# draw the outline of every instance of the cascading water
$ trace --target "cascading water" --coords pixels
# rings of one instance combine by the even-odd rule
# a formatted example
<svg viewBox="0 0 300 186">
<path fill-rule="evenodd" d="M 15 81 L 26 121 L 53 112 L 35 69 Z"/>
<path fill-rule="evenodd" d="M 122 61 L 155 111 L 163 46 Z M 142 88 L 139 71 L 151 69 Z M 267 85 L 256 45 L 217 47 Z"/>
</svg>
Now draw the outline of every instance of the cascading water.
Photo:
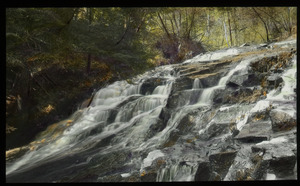
<svg viewBox="0 0 300 186">
<path fill-rule="evenodd" d="M 73 153 L 80 144 L 92 144 L 96 141 L 100 141 L 109 135 L 116 134 L 126 128 L 135 124 L 139 121 L 143 121 L 140 128 L 147 127 L 148 122 L 153 118 L 157 117 L 165 103 L 172 86 L 171 80 L 164 85 L 157 86 L 151 95 L 143 96 L 140 93 L 141 82 L 135 85 L 129 84 L 125 81 L 119 81 L 100 90 L 95 95 L 90 107 L 84 110 L 82 115 L 78 120 L 74 121 L 73 125 L 64 131 L 61 137 L 44 145 L 43 145 L 36 150 L 25 154 L 23 158 L 19 160 L 12 165 L 7 165 L 6 171 L 7 175 L 15 171 L 17 172 L 22 170 L 46 159 L 55 159 L 55 156 L 69 153 Z M 108 118 L 112 115 L 112 111 L 116 110 L 117 108 L 118 111 L 113 122 L 107 122 Z M 156 73 L 165 73 L 168 71 L 167 67 L 161 67 L 162 71 Z M 162 77 L 173 78 L 168 73 Z M 100 132 L 93 135 L 91 134 L 96 129 Z M 133 100 L 127 103 L 128 98 Z M 117 107 L 123 104 L 125 105 L 119 108 Z M 138 130 L 136 131 L 139 133 L 142 131 Z M 124 141 L 129 140 L 126 137 Z M 137 147 L 140 144 L 136 144 Z"/>
<path fill-rule="evenodd" d="M 237 73 L 240 74 L 244 74 L 246 71 L 249 65 L 252 61 L 258 60 L 263 58 L 267 56 L 265 54 L 261 54 L 261 55 L 256 56 L 249 59 L 245 59 L 241 61 L 238 65 L 227 73 L 227 75 L 226 75 L 220 79 L 217 85 L 212 87 L 207 88 L 203 91 L 198 100 L 198 104 L 203 104 L 205 105 L 213 103 L 211 99 L 213 94 L 216 89 L 225 89 L 226 85 L 226 84 L 233 74 Z"/>
<path fill-rule="evenodd" d="M 201 83 L 199 79 L 200 78 L 195 78 L 194 82 L 193 83 L 193 89 L 199 89 L 201 87 L 200 84 Z"/>
<path fill-rule="evenodd" d="M 238 130 L 242 129 L 248 120 L 248 115 L 268 105 L 270 101 L 275 102 L 281 99 L 289 99 L 293 96 L 292 92 L 296 86 L 295 74 L 296 70 L 296 58 L 293 59 L 293 67 L 284 73 L 283 78 L 285 84 L 280 91 L 273 90 L 267 95 L 267 99 L 259 102 L 255 105 L 237 106 L 224 106 L 215 109 L 212 104 L 215 91 L 225 89 L 227 83 L 233 75 L 247 73 L 249 64 L 254 61 L 264 58 L 264 54 L 244 58 L 232 67 L 224 77 L 220 78 L 215 86 L 204 88 L 199 78 L 195 78 L 191 84 L 190 89 L 181 90 L 178 100 L 171 98 L 179 103 L 170 109 L 170 95 L 174 96 L 174 87 L 181 77 L 180 72 L 175 70 L 179 65 L 169 65 L 158 67 L 154 70 L 145 73 L 133 79 L 131 84 L 126 81 L 118 81 L 98 91 L 89 107 L 78 111 L 70 119 L 72 124 L 67 126 L 58 136 L 42 135 L 35 141 L 43 141 L 43 143 L 38 143 L 33 150 L 28 151 L 22 156 L 6 164 L 6 177 L 8 182 L 48 182 L 69 180 L 74 181 L 88 180 L 93 181 L 105 181 L 131 178 L 138 174 L 141 179 L 155 171 L 154 181 L 194 181 L 199 163 L 208 161 L 207 157 L 215 152 L 221 152 L 213 148 L 229 148 L 224 145 L 220 147 L 219 142 L 229 143 L 231 134 L 227 131 L 228 127 L 221 130 L 213 128 L 217 126 L 226 126 L 222 123 L 235 121 Z M 215 52 L 204 55 L 197 56 L 191 60 L 187 60 L 184 64 L 205 62 L 239 54 L 244 51 L 239 48 Z M 236 115 L 245 115 L 239 119 L 232 118 L 228 120 L 228 110 L 234 110 Z M 143 91 L 143 84 L 150 79 L 157 83 Z M 161 157 L 160 167 L 153 166 Z M 289 113 L 295 114 L 292 107 Z M 230 180 L 229 172 L 225 179 Z M 217 113 L 221 116 L 214 118 Z M 278 55 L 273 53 L 268 56 Z"/>
</svg>

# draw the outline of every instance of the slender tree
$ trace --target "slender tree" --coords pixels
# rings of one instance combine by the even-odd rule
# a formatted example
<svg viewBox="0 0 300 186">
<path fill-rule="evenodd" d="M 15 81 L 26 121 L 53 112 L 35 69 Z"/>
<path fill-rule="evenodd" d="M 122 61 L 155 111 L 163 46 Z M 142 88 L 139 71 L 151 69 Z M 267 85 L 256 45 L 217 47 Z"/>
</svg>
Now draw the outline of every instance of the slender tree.
<svg viewBox="0 0 300 186">
<path fill-rule="evenodd" d="M 270 41 L 269 36 L 268 26 L 266 22 L 257 11 L 253 6 L 252 9 L 256 14 L 261 21 L 263 22 L 266 33 L 266 39 L 268 43 Z"/>
</svg>

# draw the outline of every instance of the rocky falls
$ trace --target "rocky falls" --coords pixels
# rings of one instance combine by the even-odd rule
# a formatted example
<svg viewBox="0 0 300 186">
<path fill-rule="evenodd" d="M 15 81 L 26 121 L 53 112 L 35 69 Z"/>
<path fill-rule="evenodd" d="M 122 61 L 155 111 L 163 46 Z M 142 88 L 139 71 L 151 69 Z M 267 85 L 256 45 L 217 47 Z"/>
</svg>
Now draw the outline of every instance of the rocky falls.
<svg viewBox="0 0 300 186">
<path fill-rule="evenodd" d="M 158 182 L 181 181 L 218 181 L 263 180 L 297 179 L 297 120 L 296 95 L 297 75 L 297 56 L 296 39 L 281 42 L 237 47 L 201 54 L 180 64 L 160 66 L 154 69 L 129 80 L 115 82 L 97 91 L 88 107 L 82 107 L 67 119 L 50 126 L 36 137 L 36 140 L 26 146 L 6 151 L 6 182 Z"/>
</svg>

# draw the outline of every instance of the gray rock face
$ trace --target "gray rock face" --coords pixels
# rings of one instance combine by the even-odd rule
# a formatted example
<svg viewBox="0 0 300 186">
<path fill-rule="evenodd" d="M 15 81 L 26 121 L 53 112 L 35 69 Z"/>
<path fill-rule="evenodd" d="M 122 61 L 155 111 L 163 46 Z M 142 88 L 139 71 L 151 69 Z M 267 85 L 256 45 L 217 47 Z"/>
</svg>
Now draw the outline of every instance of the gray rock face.
<svg viewBox="0 0 300 186">
<path fill-rule="evenodd" d="M 211 179 L 212 170 L 211 169 L 210 162 L 200 162 L 195 175 L 195 181 L 207 181 Z"/>
<path fill-rule="evenodd" d="M 213 154 L 209 156 L 209 160 L 211 164 L 211 169 L 218 173 L 220 176 L 221 180 L 223 180 L 227 173 L 229 168 L 233 162 L 236 155 L 237 151 L 228 151 L 226 152 L 222 152 L 215 154 Z"/>
<path fill-rule="evenodd" d="M 187 78 L 186 76 L 182 76 L 184 77 L 181 77 L 175 80 L 174 86 L 172 86 L 172 92 L 174 92 L 174 93 L 178 91 L 189 89 L 191 89 L 193 84 L 193 79 Z"/>
<path fill-rule="evenodd" d="M 214 123 L 216 122 L 213 123 L 206 129 L 202 135 L 200 135 L 200 139 L 205 140 L 209 140 L 213 138 L 222 134 L 224 134 L 228 133 L 230 128 L 229 129 L 230 123 Z"/>
<path fill-rule="evenodd" d="M 227 85 L 231 87 L 235 87 L 239 86 L 239 87 L 243 86 L 247 87 L 256 86 L 260 84 L 260 80 L 259 79 L 255 74 L 251 73 L 252 74 L 235 75 L 232 76 L 227 84 Z"/>
<path fill-rule="evenodd" d="M 223 73 L 215 73 L 217 74 L 213 74 L 209 76 L 204 77 L 203 76 L 200 80 L 201 83 L 203 88 L 212 87 L 217 85 L 219 81 L 219 80 L 223 75 Z"/>
<path fill-rule="evenodd" d="M 256 143 L 269 139 L 271 128 L 271 122 L 267 121 L 262 122 L 250 123 L 249 123 L 244 126 L 240 132 L 240 133 L 234 138 L 243 142 L 250 143 Z"/>
<path fill-rule="evenodd" d="M 203 90 L 200 89 L 192 92 L 190 91 L 178 91 L 174 93 L 172 93 L 169 97 L 167 101 L 167 108 L 173 109 L 179 107 L 181 107 L 185 105 L 189 102 L 193 103 L 197 102 L 199 96 Z"/>
<path fill-rule="evenodd" d="M 268 168 L 269 172 L 274 173 L 278 178 L 282 178 L 293 175 L 293 170 L 295 166 L 297 158 L 295 153 L 297 148 L 295 143 L 292 143 L 288 141 L 285 137 L 278 137 L 268 141 L 262 142 L 253 146 L 252 147 L 252 151 L 255 153 L 260 152 L 263 156 L 262 161 L 268 164 Z"/>
<path fill-rule="evenodd" d="M 235 84 L 237 86 L 243 86 L 243 84 L 247 79 L 248 81 L 248 74 L 243 74 L 245 75 L 236 75 L 232 76 L 229 82 L 228 83 L 229 86 L 235 86 L 233 85 L 231 84 Z"/>
<path fill-rule="evenodd" d="M 143 83 L 141 87 L 141 94 L 146 95 L 151 94 L 156 87 L 163 84 L 164 80 L 160 78 L 152 78 L 148 79 L 144 82 Z"/>
<path fill-rule="evenodd" d="M 273 75 L 271 76 L 270 76 L 267 78 L 268 86 L 270 89 L 275 88 L 277 88 L 283 81 L 282 77 L 281 77 L 278 75 Z"/>
<path fill-rule="evenodd" d="M 277 109 L 272 109 L 270 113 L 270 117 L 272 122 L 272 130 L 275 132 L 287 130 L 289 130 L 294 127 L 296 126 L 296 120 L 288 114 L 282 111 Z"/>
<path fill-rule="evenodd" d="M 223 152 L 212 154 L 209 157 L 209 161 L 200 162 L 197 169 L 195 176 L 195 181 L 219 181 L 223 180 L 226 175 L 229 168 L 233 162 L 237 152 L 235 151 L 225 151 L 227 152 Z"/>
</svg>

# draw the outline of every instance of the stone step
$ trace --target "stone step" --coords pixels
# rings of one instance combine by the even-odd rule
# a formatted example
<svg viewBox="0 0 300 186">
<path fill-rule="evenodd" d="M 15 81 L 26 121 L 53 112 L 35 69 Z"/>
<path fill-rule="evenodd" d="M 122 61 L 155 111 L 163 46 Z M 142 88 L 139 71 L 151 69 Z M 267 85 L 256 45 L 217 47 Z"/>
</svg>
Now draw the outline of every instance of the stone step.
<svg viewBox="0 0 300 186">
<path fill-rule="evenodd" d="M 270 138 L 271 129 L 272 129 L 271 121 L 263 121 L 259 122 L 252 122 L 247 124 L 243 127 L 239 133 L 234 139 L 238 140 L 244 143 L 256 143 L 267 140 Z"/>
</svg>

